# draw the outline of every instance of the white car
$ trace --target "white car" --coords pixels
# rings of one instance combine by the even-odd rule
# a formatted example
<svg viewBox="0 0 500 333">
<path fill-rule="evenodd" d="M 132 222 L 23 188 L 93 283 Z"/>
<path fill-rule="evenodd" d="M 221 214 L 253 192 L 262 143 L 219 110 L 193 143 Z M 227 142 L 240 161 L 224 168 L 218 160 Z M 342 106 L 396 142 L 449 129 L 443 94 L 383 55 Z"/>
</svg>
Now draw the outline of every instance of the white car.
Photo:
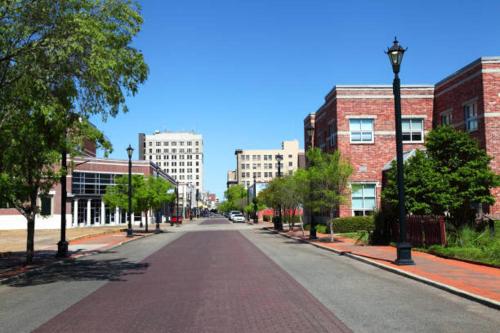
<svg viewBox="0 0 500 333">
<path fill-rule="evenodd" d="M 246 220 L 245 217 L 241 214 L 236 214 L 234 215 L 233 216 L 232 221 L 235 222 L 243 222 L 243 224 Z"/>
<path fill-rule="evenodd" d="M 242 215 L 240 211 L 230 211 L 229 215 L 228 219 L 229 217 L 229 220 L 233 220 L 234 215 Z"/>
</svg>

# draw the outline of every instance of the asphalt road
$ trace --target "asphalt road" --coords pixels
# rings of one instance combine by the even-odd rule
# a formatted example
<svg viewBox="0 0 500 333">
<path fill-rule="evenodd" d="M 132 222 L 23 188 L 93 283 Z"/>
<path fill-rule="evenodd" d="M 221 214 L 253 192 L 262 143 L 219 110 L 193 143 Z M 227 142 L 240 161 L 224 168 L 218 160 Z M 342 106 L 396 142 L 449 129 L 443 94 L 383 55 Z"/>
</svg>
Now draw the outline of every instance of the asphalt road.
<svg viewBox="0 0 500 333">
<path fill-rule="evenodd" d="M 0 287 L 0 332 L 62 332 L 256 332 L 357 332 L 497 332 L 500 325 L 499 312 L 428 286 L 356 261 L 243 224 L 228 224 L 226 220 L 220 219 L 174 228 L 175 232 L 157 235 L 121 246 L 112 251 L 32 273 L 22 279 Z"/>
</svg>

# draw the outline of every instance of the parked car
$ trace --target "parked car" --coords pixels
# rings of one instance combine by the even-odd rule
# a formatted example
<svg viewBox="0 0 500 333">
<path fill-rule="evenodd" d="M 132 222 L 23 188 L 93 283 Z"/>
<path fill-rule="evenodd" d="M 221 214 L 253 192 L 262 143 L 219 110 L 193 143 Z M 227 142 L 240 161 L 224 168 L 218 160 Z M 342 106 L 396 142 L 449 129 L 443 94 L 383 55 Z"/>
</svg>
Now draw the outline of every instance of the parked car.
<svg viewBox="0 0 500 333">
<path fill-rule="evenodd" d="M 177 223 L 181 224 L 182 222 L 182 216 L 172 216 L 171 219 L 171 223 Z"/>
<path fill-rule="evenodd" d="M 238 214 L 234 214 L 232 218 L 232 221 L 235 222 L 243 222 L 243 224 L 246 220 L 244 216 L 240 213 Z"/>
<path fill-rule="evenodd" d="M 233 221 L 231 220 L 233 220 L 233 216 L 237 214 L 238 214 L 242 215 L 240 211 L 230 211 L 229 216 L 229 220 Z"/>
</svg>

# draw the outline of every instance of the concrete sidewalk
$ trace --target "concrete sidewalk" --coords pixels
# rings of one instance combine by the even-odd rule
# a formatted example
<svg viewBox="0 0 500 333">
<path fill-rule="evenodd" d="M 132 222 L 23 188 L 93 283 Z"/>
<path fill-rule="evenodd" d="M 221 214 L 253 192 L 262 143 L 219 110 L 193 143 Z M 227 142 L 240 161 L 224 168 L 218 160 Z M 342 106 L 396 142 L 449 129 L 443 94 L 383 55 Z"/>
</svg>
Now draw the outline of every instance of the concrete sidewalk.
<svg viewBox="0 0 500 333">
<path fill-rule="evenodd" d="M 353 239 L 336 236 L 334 244 L 329 242 L 329 235 L 318 234 L 318 240 L 312 242 L 308 240 L 309 234 L 307 230 L 304 237 L 301 230 L 281 232 L 281 235 L 301 241 L 310 243 L 315 246 L 368 263 L 389 271 L 411 278 L 498 309 L 500 309 L 500 269 L 466 262 L 458 260 L 441 258 L 427 253 L 412 251 L 412 256 L 416 266 L 399 266 L 393 263 L 396 257 L 396 248 L 392 246 L 369 246 L 355 243 Z M 272 229 L 272 224 L 265 224 L 266 229 Z"/>
<path fill-rule="evenodd" d="M 154 227 L 153 230 L 145 234 L 143 230 L 134 230 L 134 237 L 127 237 L 125 232 L 117 230 L 114 232 L 107 232 L 100 234 L 93 234 L 73 240 L 69 240 L 69 257 L 65 259 L 56 258 L 57 248 L 56 244 L 46 246 L 35 251 L 35 257 L 32 265 L 25 265 L 25 251 L 20 251 L 5 253 L 0 257 L 0 283 L 4 280 L 9 279 L 25 272 L 49 265 L 62 260 L 73 259 L 97 253 L 105 252 L 119 245 L 154 234 Z"/>
</svg>

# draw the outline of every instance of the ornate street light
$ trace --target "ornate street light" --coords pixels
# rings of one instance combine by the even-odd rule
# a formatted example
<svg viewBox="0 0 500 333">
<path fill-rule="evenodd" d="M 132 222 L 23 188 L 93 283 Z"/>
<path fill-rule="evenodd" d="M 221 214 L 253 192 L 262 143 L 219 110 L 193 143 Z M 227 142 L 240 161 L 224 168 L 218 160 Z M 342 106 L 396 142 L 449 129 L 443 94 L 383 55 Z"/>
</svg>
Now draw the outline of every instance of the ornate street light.
<svg viewBox="0 0 500 333">
<path fill-rule="evenodd" d="M 392 66 L 394 74 L 393 88 L 395 108 L 396 145 L 397 155 L 396 154 L 397 164 L 398 203 L 399 221 L 400 228 L 399 233 L 399 239 L 397 245 L 397 255 L 396 264 L 401 265 L 414 265 L 411 255 L 411 246 L 406 240 L 406 219 L 405 204 L 404 181 L 404 170 L 402 132 L 401 107 L 401 92 L 399 75 L 400 67 L 406 49 L 400 45 L 395 37 L 392 47 L 388 48 L 386 53 L 388 56 Z"/>
<path fill-rule="evenodd" d="M 67 193 L 67 147 L 63 146 L 61 153 L 61 177 L 60 181 L 61 187 L 61 219 L 60 240 L 57 244 L 58 249 L 56 256 L 62 258 L 68 257 L 68 243 L 66 239 L 66 215 Z M 81 123 L 83 119 L 73 112 L 69 112 L 67 119 L 69 123 L 69 127 L 72 128 L 77 121 Z M 65 129 L 64 134 L 65 141 L 64 144 L 66 144 L 67 136 L 68 136 L 67 129 Z"/>
<path fill-rule="evenodd" d="M 132 174 L 131 176 L 132 170 L 132 160 L 131 162 L 133 151 L 135 149 L 133 149 L 130 144 L 127 149 L 128 159 L 129 157 L 128 172 L 128 220 L 127 237 L 133 237 L 132 222 Z"/>
<path fill-rule="evenodd" d="M 312 240 L 318 239 L 317 238 L 315 226 L 315 222 L 312 209 L 308 208 L 309 214 L 310 230 L 309 235 L 309 239 Z M 312 149 L 314 148 L 314 139 L 315 129 L 314 125 L 310 124 L 306 129 L 306 133 L 309 141 L 309 148 Z M 309 188 L 310 196 L 313 188 Z M 306 158 L 307 166 L 309 166 L 309 162 Z"/>
<path fill-rule="evenodd" d="M 258 214 L 257 198 L 256 179 L 256 174 L 254 171 L 253 179 L 254 177 L 253 192 L 253 199 L 254 217 L 254 223 L 257 224 L 258 222 L 258 217 L 257 212 Z"/>
<path fill-rule="evenodd" d="M 279 231 L 283 230 L 282 217 L 282 208 L 280 204 L 278 208 L 279 212 L 279 217 L 277 222 L 275 226 L 275 229 Z M 278 163 L 278 172 L 277 177 L 280 178 L 281 178 L 281 163 L 283 159 L 283 155 L 279 154 L 277 154 L 276 153 L 275 158 Z"/>
</svg>

